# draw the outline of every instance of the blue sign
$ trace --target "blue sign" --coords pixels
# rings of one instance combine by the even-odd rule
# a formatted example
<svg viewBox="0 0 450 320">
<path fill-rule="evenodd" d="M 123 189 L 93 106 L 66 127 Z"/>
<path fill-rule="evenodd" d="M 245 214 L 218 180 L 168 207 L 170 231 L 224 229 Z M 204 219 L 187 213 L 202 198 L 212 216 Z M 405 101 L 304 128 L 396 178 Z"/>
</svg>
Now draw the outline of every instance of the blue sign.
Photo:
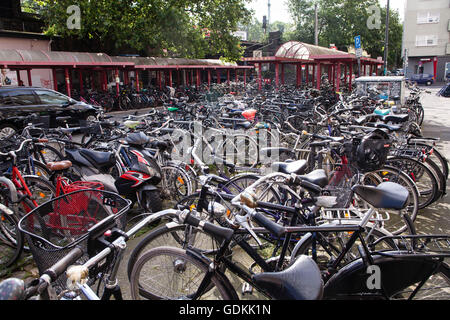
<svg viewBox="0 0 450 320">
<path fill-rule="evenodd" d="M 361 36 L 359 36 L 361 35 L 357 36 L 353 39 L 355 39 L 355 49 L 357 49 L 361 48 Z"/>
</svg>

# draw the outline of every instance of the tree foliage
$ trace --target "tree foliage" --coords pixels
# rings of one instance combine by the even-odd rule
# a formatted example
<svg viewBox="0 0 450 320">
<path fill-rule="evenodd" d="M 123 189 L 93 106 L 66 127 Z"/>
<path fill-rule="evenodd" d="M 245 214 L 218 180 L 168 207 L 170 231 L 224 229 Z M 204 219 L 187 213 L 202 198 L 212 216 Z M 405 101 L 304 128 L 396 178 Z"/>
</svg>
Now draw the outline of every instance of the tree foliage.
<svg viewBox="0 0 450 320">
<path fill-rule="evenodd" d="M 238 60 L 242 54 L 238 39 L 231 34 L 236 30 L 239 22 L 248 20 L 250 13 L 245 7 L 247 0 L 95 0 L 32 0 L 43 8 L 40 12 L 46 23 L 46 34 L 51 36 L 56 35 L 75 38 L 118 48 L 123 47 L 131 48 L 139 52 L 144 52 L 148 55 L 156 55 L 192 58 L 202 58 L 208 55 L 220 56 L 227 60 Z M 72 5 L 77 5 L 80 9 L 81 29 L 68 29 L 67 20 L 70 16 L 66 9 Z"/>
<path fill-rule="evenodd" d="M 363 48 L 374 58 L 384 55 L 385 24 L 386 8 L 380 6 L 379 1 L 374 0 L 288 0 L 288 5 L 295 24 L 295 30 L 291 35 L 292 40 L 296 40 L 314 44 L 314 2 L 318 2 L 318 23 L 319 45 L 327 47 L 333 43 L 339 48 L 353 46 L 355 36 L 360 35 Z M 389 39 L 389 51 L 388 60 L 389 66 L 399 65 L 401 57 L 402 25 L 397 11 L 390 10 Z M 380 13 L 379 19 L 380 23 L 379 27 L 368 27 L 367 23 L 369 19 L 373 19 L 374 11 L 371 10 L 374 6 L 378 8 Z"/>
</svg>

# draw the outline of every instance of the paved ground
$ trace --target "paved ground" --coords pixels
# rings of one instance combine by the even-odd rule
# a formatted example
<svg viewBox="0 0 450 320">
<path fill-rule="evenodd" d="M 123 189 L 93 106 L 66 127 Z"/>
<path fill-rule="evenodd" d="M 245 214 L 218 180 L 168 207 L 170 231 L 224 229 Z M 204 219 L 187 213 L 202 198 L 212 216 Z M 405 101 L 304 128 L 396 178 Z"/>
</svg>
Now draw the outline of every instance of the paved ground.
<svg viewBox="0 0 450 320">
<path fill-rule="evenodd" d="M 422 132 L 425 137 L 431 137 L 440 138 L 440 141 L 437 145 L 437 149 L 443 153 L 446 158 L 450 160 L 450 98 L 440 97 L 436 94 L 442 86 L 433 86 L 428 88 L 432 92 L 431 94 L 423 93 L 421 98 L 425 111 L 425 117 Z M 450 195 L 446 194 L 440 201 L 425 209 L 421 210 L 416 220 L 417 229 L 418 233 L 450 233 Z"/>
<path fill-rule="evenodd" d="M 438 149 L 442 151 L 447 158 L 450 159 L 450 98 L 446 98 L 435 96 L 440 87 L 429 87 L 433 94 L 423 94 L 422 100 L 425 110 L 425 121 L 422 129 L 424 136 L 431 137 L 439 137 L 441 140 L 438 144 Z M 432 206 L 421 211 L 417 219 L 417 228 L 419 233 L 450 233 L 450 195 L 445 195 L 440 202 Z M 124 259 L 119 271 L 119 279 L 125 299 L 130 299 L 129 287 L 126 272 L 126 263 L 131 252 L 140 239 L 130 240 Z M 23 278 L 37 275 L 37 270 L 31 266 L 28 265 L 13 273 L 14 275 Z M 239 293 L 241 290 L 241 283 L 236 279 L 232 279 L 233 284 Z M 114 112 L 114 119 L 118 119 L 127 114 L 127 112 Z M 139 114 L 145 113 L 148 110 L 140 110 Z M 249 298 L 256 299 L 258 296 L 250 296 Z"/>
</svg>

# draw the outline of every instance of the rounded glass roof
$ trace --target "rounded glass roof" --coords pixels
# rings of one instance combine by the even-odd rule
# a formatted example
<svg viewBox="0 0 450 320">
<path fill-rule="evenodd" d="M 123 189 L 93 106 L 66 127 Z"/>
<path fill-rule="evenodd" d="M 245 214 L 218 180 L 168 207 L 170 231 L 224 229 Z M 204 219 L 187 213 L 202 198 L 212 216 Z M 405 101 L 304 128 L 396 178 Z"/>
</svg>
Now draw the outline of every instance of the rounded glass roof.
<svg viewBox="0 0 450 320">
<path fill-rule="evenodd" d="M 296 41 L 288 41 L 279 47 L 275 55 L 277 57 L 282 58 L 286 58 L 307 60 L 311 59 L 316 56 L 323 55 L 349 55 L 349 53 L 345 52 L 324 47 L 318 46 Z"/>
</svg>

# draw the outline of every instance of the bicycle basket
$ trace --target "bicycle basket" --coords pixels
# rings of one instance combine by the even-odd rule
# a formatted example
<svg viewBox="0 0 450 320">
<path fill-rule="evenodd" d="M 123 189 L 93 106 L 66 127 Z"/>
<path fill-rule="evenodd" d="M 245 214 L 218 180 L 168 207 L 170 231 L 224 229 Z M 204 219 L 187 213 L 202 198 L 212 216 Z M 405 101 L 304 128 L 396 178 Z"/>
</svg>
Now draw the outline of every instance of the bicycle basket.
<svg viewBox="0 0 450 320">
<path fill-rule="evenodd" d="M 114 193 L 101 190 L 88 189 L 65 194 L 49 201 L 32 210 L 19 221 L 19 230 L 24 233 L 34 259 L 38 268 L 41 273 L 64 257 L 76 246 L 80 247 L 85 254 L 77 263 L 82 263 L 89 259 L 87 246 L 89 236 L 94 226 L 105 223 L 109 220 L 122 230 L 126 227 L 126 213 L 130 206 L 131 202 Z M 58 279 L 59 286 L 65 287 L 65 274 Z"/>
<path fill-rule="evenodd" d="M 326 186 L 322 191 L 321 196 L 324 197 L 330 197 L 331 202 L 329 206 L 325 206 L 328 208 L 333 209 L 341 208 L 341 209 L 345 208 L 349 208 L 352 201 L 353 193 L 351 189 L 351 188 L 342 187 Z M 331 197 L 335 198 L 335 200 L 331 198 Z"/>
<path fill-rule="evenodd" d="M 83 181 L 76 181 L 64 187 L 65 194 L 66 193 L 70 193 L 81 190 L 95 189 L 96 190 L 104 190 L 104 186 L 103 184 L 99 182 Z"/>
</svg>

